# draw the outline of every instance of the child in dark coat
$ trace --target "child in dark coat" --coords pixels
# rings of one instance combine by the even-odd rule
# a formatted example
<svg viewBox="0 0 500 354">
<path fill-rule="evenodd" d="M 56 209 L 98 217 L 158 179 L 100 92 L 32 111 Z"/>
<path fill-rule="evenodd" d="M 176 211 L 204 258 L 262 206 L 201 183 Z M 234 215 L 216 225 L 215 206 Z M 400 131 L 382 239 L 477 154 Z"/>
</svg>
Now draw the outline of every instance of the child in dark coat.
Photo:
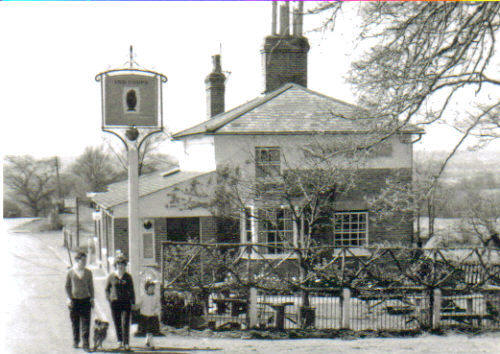
<svg viewBox="0 0 500 354">
<path fill-rule="evenodd" d="M 133 282 L 131 275 L 126 272 L 127 259 L 123 256 L 118 256 L 115 261 L 116 272 L 110 274 L 105 288 L 106 296 L 110 304 L 114 323 L 118 341 L 119 341 L 119 347 L 129 351 L 130 348 L 129 342 L 130 330 L 130 323 L 131 309 L 135 302 L 135 298 Z"/>
</svg>

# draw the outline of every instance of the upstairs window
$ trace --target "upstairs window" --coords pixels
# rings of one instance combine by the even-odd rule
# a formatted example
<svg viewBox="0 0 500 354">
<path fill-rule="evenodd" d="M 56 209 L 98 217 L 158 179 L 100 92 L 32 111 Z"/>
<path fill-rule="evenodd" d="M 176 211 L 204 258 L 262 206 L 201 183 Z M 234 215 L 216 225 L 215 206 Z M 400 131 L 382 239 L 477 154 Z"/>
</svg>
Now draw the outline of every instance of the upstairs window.
<svg viewBox="0 0 500 354">
<path fill-rule="evenodd" d="M 334 215 L 333 225 L 334 223 L 333 238 L 333 246 L 347 246 L 356 247 L 368 245 L 368 212 L 337 212 Z"/>
<path fill-rule="evenodd" d="M 281 172 L 280 151 L 280 147 L 255 147 L 255 165 L 256 169 L 255 174 L 257 178 L 278 176 Z"/>
</svg>

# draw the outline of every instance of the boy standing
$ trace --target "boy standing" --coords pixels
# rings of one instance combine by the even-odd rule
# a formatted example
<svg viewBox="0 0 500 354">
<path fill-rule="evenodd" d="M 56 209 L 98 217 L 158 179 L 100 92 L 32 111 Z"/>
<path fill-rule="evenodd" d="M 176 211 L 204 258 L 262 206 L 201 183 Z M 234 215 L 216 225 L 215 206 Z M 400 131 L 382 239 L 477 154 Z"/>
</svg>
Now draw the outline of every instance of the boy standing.
<svg viewBox="0 0 500 354">
<path fill-rule="evenodd" d="M 91 271 L 86 268 L 86 254 L 79 251 L 75 257 L 75 266 L 69 270 L 67 274 L 65 288 L 68 299 L 67 303 L 70 310 L 70 317 L 72 325 L 73 335 L 73 347 L 77 348 L 80 341 L 80 322 L 82 331 L 83 349 L 89 352 L 89 341 L 90 327 L 91 309 L 94 305 L 94 294 L 93 279 Z"/>
</svg>

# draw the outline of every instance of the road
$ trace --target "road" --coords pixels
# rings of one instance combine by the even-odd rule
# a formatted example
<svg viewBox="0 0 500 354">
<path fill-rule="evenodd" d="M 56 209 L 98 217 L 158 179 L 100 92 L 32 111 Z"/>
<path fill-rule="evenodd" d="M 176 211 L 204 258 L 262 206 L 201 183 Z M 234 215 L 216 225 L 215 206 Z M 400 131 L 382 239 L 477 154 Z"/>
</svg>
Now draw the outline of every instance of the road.
<svg viewBox="0 0 500 354">
<path fill-rule="evenodd" d="M 73 352 L 68 311 L 64 306 L 65 302 L 64 285 L 67 263 L 53 248 L 60 244 L 60 238 L 56 238 L 56 234 L 49 233 L 43 234 L 25 234 L 21 232 L 12 232 L 7 229 L 21 222 L 17 220 L 5 220 L 7 243 L 7 249 L 4 267 L 6 277 L 2 291 L 4 293 L 2 315 L 5 327 L 4 352 L 9 353 L 69 353 Z"/>
<path fill-rule="evenodd" d="M 71 347 L 72 343 L 69 315 L 65 305 L 64 282 L 69 260 L 61 249 L 60 233 L 47 233 L 31 234 L 20 232 L 12 232 L 5 229 L 16 225 L 19 221 L 5 220 L 3 233 L 4 253 L 2 269 L 5 275 L 0 290 L 1 300 L 2 335 L 0 353 L 82 353 L 82 349 L 76 350 Z M 423 335 L 415 338 L 373 338 L 353 340 L 327 339 L 281 340 L 250 340 L 221 338 L 168 336 L 157 339 L 157 346 L 164 348 L 156 353 L 280 353 L 386 353 L 498 353 L 500 338 L 499 334 L 486 334 L 481 336 L 450 335 L 444 336 Z M 103 294 L 103 279 L 96 279 L 97 300 L 99 308 L 94 311 L 109 316 Z M 131 338 L 136 353 L 148 353 L 140 349 L 143 344 L 143 338 Z M 111 349 L 115 342 L 112 327 L 104 346 Z"/>
</svg>

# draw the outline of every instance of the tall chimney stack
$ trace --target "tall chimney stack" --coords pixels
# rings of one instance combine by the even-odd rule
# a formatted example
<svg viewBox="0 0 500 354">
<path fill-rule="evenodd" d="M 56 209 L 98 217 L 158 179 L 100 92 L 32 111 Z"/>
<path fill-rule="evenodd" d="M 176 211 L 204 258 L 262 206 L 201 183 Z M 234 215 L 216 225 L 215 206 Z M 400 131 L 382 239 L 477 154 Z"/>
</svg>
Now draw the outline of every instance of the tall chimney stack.
<svg viewBox="0 0 500 354">
<path fill-rule="evenodd" d="M 272 8 L 272 19 L 271 34 L 265 38 L 264 45 L 261 52 L 263 55 L 263 68 L 265 79 L 265 91 L 266 93 L 277 89 L 287 83 L 295 83 L 307 87 L 307 57 L 310 47 L 307 39 L 303 35 L 303 3 L 299 1 L 297 6 L 293 11 L 293 31 L 291 36 L 290 31 L 290 6 L 289 1 L 279 5 L 279 26 L 275 23 L 276 17 L 277 2 L 273 1 Z M 275 33 L 276 27 L 279 27 L 279 33 Z"/>
<path fill-rule="evenodd" d="M 212 55 L 213 68 L 211 73 L 205 79 L 207 99 L 207 115 L 209 119 L 225 111 L 225 84 L 226 76 L 222 73 L 221 64 L 221 55 Z"/>
</svg>

